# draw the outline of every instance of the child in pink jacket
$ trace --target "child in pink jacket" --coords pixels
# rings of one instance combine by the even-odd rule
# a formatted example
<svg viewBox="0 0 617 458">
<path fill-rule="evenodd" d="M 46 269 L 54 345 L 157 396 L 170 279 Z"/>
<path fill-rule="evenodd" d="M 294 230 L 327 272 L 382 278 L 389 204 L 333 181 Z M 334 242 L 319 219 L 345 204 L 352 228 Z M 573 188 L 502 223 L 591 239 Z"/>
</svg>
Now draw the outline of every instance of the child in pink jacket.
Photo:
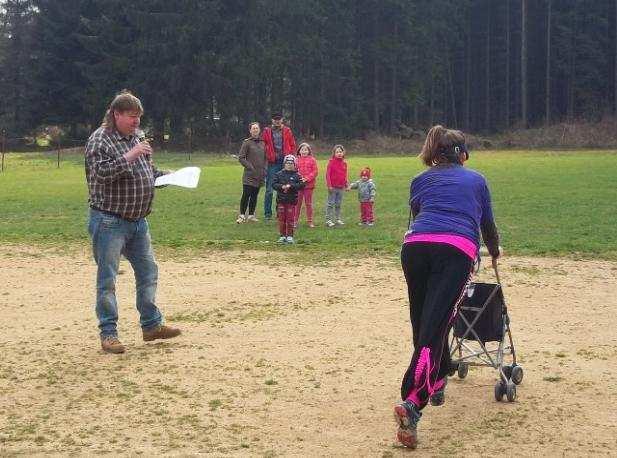
<svg viewBox="0 0 617 458">
<path fill-rule="evenodd" d="M 331 227 L 338 225 L 345 225 L 341 218 L 341 206 L 344 193 L 348 186 L 347 169 L 347 164 L 345 161 L 345 148 L 341 145 L 335 145 L 332 151 L 332 156 L 328 163 L 326 173 L 326 181 L 328 189 L 328 196 L 326 212 L 326 226 Z"/>
<path fill-rule="evenodd" d="M 303 201 L 305 202 L 306 208 L 307 223 L 309 228 L 314 228 L 313 217 L 313 210 L 312 199 L 316 178 L 318 174 L 318 169 L 316 160 L 312 153 L 312 147 L 307 143 L 301 143 L 298 148 L 297 153 L 297 170 L 305 184 L 304 188 L 299 190 L 298 195 L 298 199 L 295 211 L 295 226 L 297 227 L 301 211 Z"/>
</svg>

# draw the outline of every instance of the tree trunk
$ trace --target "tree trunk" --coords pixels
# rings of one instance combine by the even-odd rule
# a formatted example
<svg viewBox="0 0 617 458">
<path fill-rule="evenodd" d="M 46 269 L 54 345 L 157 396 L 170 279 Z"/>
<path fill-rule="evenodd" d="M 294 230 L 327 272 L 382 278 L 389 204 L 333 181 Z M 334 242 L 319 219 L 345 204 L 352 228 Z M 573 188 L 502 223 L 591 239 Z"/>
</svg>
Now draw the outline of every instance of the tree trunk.
<svg viewBox="0 0 617 458">
<path fill-rule="evenodd" d="M 185 124 L 185 120 L 182 113 L 173 111 L 171 114 L 170 119 L 170 142 L 177 145 L 181 143 L 185 134 L 184 130 Z"/>
<path fill-rule="evenodd" d="M 373 54 L 373 128 L 375 132 L 379 132 L 380 128 L 379 115 L 379 79 L 378 52 L 377 45 L 379 33 L 379 23 L 378 14 L 375 12 L 373 20 L 373 37 L 374 41 L 373 45 L 374 49 Z"/>
<path fill-rule="evenodd" d="M 490 97 L 490 80 L 491 74 L 490 70 L 491 62 L 490 57 L 491 35 L 491 15 L 490 10 L 491 0 L 488 0 L 487 5 L 487 10 L 486 12 L 487 16 L 486 31 L 487 35 L 486 42 L 486 46 L 485 91 L 485 126 L 484 126 L 487 131 L 491 129 L 490 106 L 491 102 Z"/>
<path fill-rule="evenodd" d="M 378 78 L 379 76 L 377 60 L 376 58 L 373 63 L 373 127 L 375 132 L 379 132 L 380 123 L 379 122 L 379 85 Z"/>
<path fill-rule="evenodd" d="M 552 0 L 548 0 L 547 17 L 547 21 L 546 62 L 546 81 L 545 88 L 546 86 L 545 107 L 545 124 L 547 128 L 550 125 L 551 97 L 551 81 L 550 77 L 551 69 L 551 28 L 552 6 Z"/>
<path fill-rule="evenodd" d="M 154 139 L 156 143 L 161 145 L 164 143 L 165 127 L 165 120 L 164 115 L 158 114 L 153 117 L 153 126 L 154 130 L 153 133 Z"/>
<path fill-rule="evenodd" d="M 443 103 L 442 108 L 441 123 L 442 123 L 449 126 L 450 124 L 450 120 L 448 114 L 448 85 L 447 78 L 443 78 Z"/>
<path fill-rule="evenodd" d="M 528 128 L 527 111 L 527 0 L 521 0 L 521 117 L 523 128 Z"/>
<path fill-rule="evenodd" d="M 448 72 L 448 79 L 449 89 L 451 97 L 451 107 L 452 115 L 453 127 L 458 127 L 458 123 L 456 107 L 455 89 L 454 87 L 452 74 L 450 54 L 450 50 L 446 50 L 446 61 Z"/>
<path fill-rule="evenodd" d="M 295 99 L 292 97 L 290 97 L 290 123 L 292 127 L 297 128 L 296 123 L 296 104 L 294 103 Z"/>
<path fill-rule="evenodd" d="M 398 79 L 397 70 L 398 66 L 396 60 L 392 66 L 391 94 L 390 118 L 389 133 L 391 134 L 394 132 L 397 119 L 397 91 Z M 398 23 L 395 22 L 394 27 L 394 42 L 398 44 Z"/>
<path fill-rule="evenodd" d="M 574 23 L 571 29 L 571 37 L 569 61 L 568 90 L 568 100 L 567 117 L 569 122 L 573 122 L 574 116 L 574 105 L 575 83 L 575 76 L 576 54 L 576 41 L 577 25 L 576 16 L 574 16 Z"/>
<path fill-rule="evenodd" d="M 323 51 L 320 55 L 320 61 L 321 65 L 320 72 L 320 92 L 319 115 L 319 123 L 318 132 L 319 138 L 323 138 L 325 134 L 324 130 L 325 128 L 325 116 L 324 107 L 326 103 L 325 96 L 325 72 L 324 55 Z"/>
<path fill-rule="evenodd" d="M 510 120 L 511 116 L 510 111 L 510 47 L 510 0 L 506 0 L 506 66 L 505 71 L 506 75 L 505 88 L 505 112 L 506 128 L 510 128 Z"/>
<path fill-rule="evenodd" d="M 210 123 L 212 127 L 216 132 L 217 128 L 217 124 L 215 120 L 215 112 L 216 114 L 215 105 L 215 98 L 211 96 L 210 101 Z"/>
<path fill-rule="evenodd" d="M 271 91 L 272 99 L 272 109 L 275 111 L 284 111 L 283 108 L 285 98 L 284 95 L 284 81 L 282 76 L 278 75 L 273 79 L 272 86 L 272 93 Z"/>
<path fill-rule="evenodd" d="M 435 75 L 433 70 L 431 73 L 431 78 L 430 99 L 430 123 L 429 121 L 430 126 L 434 126 L 434 95 L 435 79 Z"/>
<path fill-rule="evenodd" d="M 464 125 L 465 129 L 470 130 L 471 97 L 471 38 L 472 22 L 471 18 L 472 16 L 471 11 L 468 11 L 468 24 L 466 37 L 465 60 L 465 102 Z"/>
</svg>

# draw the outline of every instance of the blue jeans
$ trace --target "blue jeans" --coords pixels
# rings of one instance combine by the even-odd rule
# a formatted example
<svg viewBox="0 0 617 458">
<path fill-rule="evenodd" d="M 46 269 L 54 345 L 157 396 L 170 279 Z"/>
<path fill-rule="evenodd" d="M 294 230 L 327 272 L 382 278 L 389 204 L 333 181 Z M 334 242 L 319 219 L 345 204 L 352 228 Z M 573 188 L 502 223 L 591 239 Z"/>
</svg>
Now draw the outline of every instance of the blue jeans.
<svg viewBox="0 0 617 458">
<path fill-rule="evenodd" d="M 97 265 L 96 296 L 96 313 L 99 323 L 101 337 L 117 336 L 117 329 L 118 311 L 115 290 L 116 280 L 121 254 L 129 261 L 134 271 L 136 286 L 136 307 L 140 315 L 140 322 L 142 329 L 147 330 L 155 328 L 162 323 L 162 316 L 155 303 L 155 298 L 158 276 L 158 268 L 155 261 L 152 249 L 148 223 L 145 218 L 132 222 L 116 216 L 90 208 L 90 214 L 88 230 L 92 239 L 93 255 Z"/>
<path fill-rule="evenodd" d="M 283 167 L 281 162 L 275 162 L 277 163 L 268 164 L 265 185 L 264 210 L 264 218 L 272 218 L 273 210 L 272 212 L 273 190 L 272 185 L 275 174 L 279 172 Z"/>
</svg>

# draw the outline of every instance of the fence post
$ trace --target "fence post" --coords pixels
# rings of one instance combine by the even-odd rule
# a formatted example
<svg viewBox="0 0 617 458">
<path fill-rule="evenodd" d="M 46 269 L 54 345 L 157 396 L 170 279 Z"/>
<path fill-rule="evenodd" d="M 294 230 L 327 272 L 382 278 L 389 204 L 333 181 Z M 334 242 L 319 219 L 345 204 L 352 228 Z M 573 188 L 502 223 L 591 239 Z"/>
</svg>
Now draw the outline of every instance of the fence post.
<svg viewBox="0 0 617 458">
<path fill-rule="evenodd" d="M 57 168 L 60 168 L 60 150 L 61 146 L 60 144 L 60 140 L 58 139 L 56 143 L 57 149 Z"/>
<path fill-rule="evenodd" d="M 6 147 L 6 130 L 2 129 L 0 142 L 1 160 L 1 172 L 4 172 L 5 149 Z"/>
<path fill-rule="evenodd" d="M 189 123 L 189 128 L 188 137 L 189 135 L 188 142 L 189 142 L 188 149 L 188 157 L 189 163 L 191 162 L 191 158 L 193 146 L 192 141 L 193 131 L 193 127 L 192 120 L 190 120 Z"/>
</svg>

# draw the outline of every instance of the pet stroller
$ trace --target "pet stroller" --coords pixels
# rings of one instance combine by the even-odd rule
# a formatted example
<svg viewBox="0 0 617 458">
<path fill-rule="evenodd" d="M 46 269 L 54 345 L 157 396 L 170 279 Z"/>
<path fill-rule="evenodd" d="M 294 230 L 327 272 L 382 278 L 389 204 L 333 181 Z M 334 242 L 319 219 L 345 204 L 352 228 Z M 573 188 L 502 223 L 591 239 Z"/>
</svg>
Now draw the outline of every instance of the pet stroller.
<svg viewBox="0 0 617 458">
<path fill-rule="evenodd" d="M 459 306 L 458 313 L 453 326 L 450 342 L 450 353 L 452 358 L 451 375 L 457 372 L 459 378 L 463 379 L 468 375 L 469 366 L 487 366 L 498 370 L 499 378 L 494 389 L 494 393 L 496 401 L 502 401 L 505 394 L 508 401 L 513 402 L 516 398 L 516 386 L 522 382 L 523 376 L 523 368 L 517 364 L 514 344 L 510 327 L 510 321 L 501 286 L 497 265 L 497 260 L 493 259 L 493 268 L 497 283 L 470 283 L 463 300 Z M 509 365 L 505 363 L 504 357 L 512 361 Z"/>
</svg>

